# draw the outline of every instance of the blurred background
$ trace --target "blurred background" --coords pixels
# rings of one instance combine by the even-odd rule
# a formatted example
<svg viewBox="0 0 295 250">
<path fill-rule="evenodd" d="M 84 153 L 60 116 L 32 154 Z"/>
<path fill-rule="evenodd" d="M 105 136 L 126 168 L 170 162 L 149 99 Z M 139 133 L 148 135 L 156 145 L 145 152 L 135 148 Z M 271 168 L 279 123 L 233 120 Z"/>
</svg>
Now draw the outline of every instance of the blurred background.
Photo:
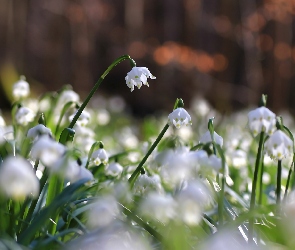
<svg viewBox="0 0 295 250">
<path fill-rule="evenodd" d="M 19 75 L 25 75 L 36 97 L 47 91 L 59 90 L 63 84 L 71 84 L 74 90 L 84 97 L 111 62 L 123 54 L 128 54 L 137 62 L 137 66 L 146 66 L 157 79 L 149 81 L 150 87 L 143 87 L 139 92 L 136 88 L 132 94 L 126 86 L 125 77 L 130 68 L 129 62 L 123 62 L 108 75 L 98 91 L 100 95 L 109 96 L 122 95 L 134 114 L 142 117 L 159 109 L 170 111 L 176 97 L 183 97 L 187 106 L 195 97 L 202 96 L 221 112 L 230 112 L 257 103 L 262 93 L 268 94 L 268 106 L 275 111 L 288 108 L 294 115 L 295 107 L 295 72 L 294 68 L 295 58 L 294 29 L 295 0 L 112 0 L 0 0 L 0 106 L 1 110 L 10 108 L 11 90 L 12 84 L 19 79 Z"/>
</svg>

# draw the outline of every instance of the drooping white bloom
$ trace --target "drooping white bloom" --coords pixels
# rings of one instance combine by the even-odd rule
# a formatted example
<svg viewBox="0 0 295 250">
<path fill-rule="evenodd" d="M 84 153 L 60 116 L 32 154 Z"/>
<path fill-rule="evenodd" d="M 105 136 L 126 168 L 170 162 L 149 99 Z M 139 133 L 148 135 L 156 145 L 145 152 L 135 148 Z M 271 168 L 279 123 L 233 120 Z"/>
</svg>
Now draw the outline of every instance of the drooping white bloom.
<svg viewBox="0 0 295 250">
<path fill-rule="evenodd" d="M 168 151 L 162 163 L 165 164 L 161 167 L 160 172 L 161 176 L 163 180 L 167 185 L 171 185 L 172 187 L 179 184 L 192 176 L 193 166 L 191 160 L 188 156 L 188 153 L 180 153 L 173 151 Z"/>
<path fill-rule="evenodd" d="M 29 129 L 27 133 L 27 137 L 32 139 L 34 140 L 40 136 L 41 135 L 48 135 L 52 136 L 52 134 L 51 130 L 42 124 L 39 124 Z"/>
<path fill-rule="evenodd" d="M 145 199 L 143 199 L 140 205 L 139 210 L 142 214 L 144 216 L 148 217 L 148 219 L 153 219 L 163 222 L 161 223 L 165 223 L 167 222 L 171 219 L 175 218 L 177 214 L 176 209 L 177 204 L 176 203 L 172 196 L 157 193 L 155 192 L 149 192 Z"/>
<path fill-rule="evenodd" d="M 87 127 L 80 126 L 76 124 L 74 127 L 75 133 L 74 141 L 76 146 L 77 145 L 80 148 L 84 150 L 88 153 L 91 148 L 91 147 L 95 141 L 94 136 L 95 138 L 95 134 L 93 130 Z"/>
<path fill-rule="evenodd" d="M 123 169 L 123 168 L 120 164 L 116 162 L 113 162 L 109 164 L 106 169 L 106 174 L 108 175 L 115 176 L 113 177 L 120 175 L 122 173 Z"/>
<path fill-rule="evenodd" d="M 30 163 L 25 159 L 19 156 L 14 157 L 10 156 L 3 161 L 0 167 L 0 190 L 8 197 L 10 197 L 15 200 L 23 200 L 25 197 L 30 195 L 34 197 L 37 197 L 39 193 L 39 182 L 36 176 Z"/>
<path fill-rule="evenodd" d="M 67 154 L 64 154 L 64 155 L 58 158 L 54 163 L 50 165 L 49 169 L 51 174 L 54 174 L 62 176 L 64 178 L 65 178 L 71 182 L 73 182 L 77 180 L 80 172 L 80 167 L 76 160 L 74 158 Z"/>
<path fill-rule="evenodd" d="M 92 153 L 91 159 L 96 166 L 100 165 L 102 162 L 105 166 L 108 162 L 108 155 L 106 151 L 104 150 L 106 149 L 101 148 L 97 150 Z"/>
<path fill-rule="evenodd" d="M 96 249 L 103 250 L 153 250 L 146 238 L 141 234 L 137 234 L 134 229 L 127 226 L 127 225 L 117 221 L 110 224 L 107 228 L 95 230 L 89 233 L 83 235 L 79 237 L 75 240 L 69 241 L 63 247 L 64 250 L 98 250 Z M 100 217 L 97 213 L 95 217 Z"/>
<path fill-rule="evenodd" d="M 149 68 L 143 67 L 133 67 L 130 72 L 128 72 L 126 77 L 125 78 L 127 86 L 131 89 L 131 93 L 133 91 L 135 86 L 139 89 L 141 88 L 142 84 L 149 86 L 147 80 L 148 78 L 152 79 L 156 79 L 156 77 L 152 75 L 148 69 Z"/>
<path fill-rule="evenodd" d="M 277 130 L 271 135 L 265 143 L 265 150 L 270 157 L 274 159 L 281 160 L 286 157 L 292 154 L 293 147 L 293 143 L 291 139 L 283 132 L 281 130 Z"/>
<path fill-rule="evenodd" d="M 66 149 L 65 146 L 57 142 L 50 138 L 46 135 L 42 135 L 33 145 L 31 151 L 31 155 L 33 159 L 40 159 L 43 164 L 48 167 L 52 166 L 65 152 Z"/>
<path fill-rule="evenodd" d="M 61 106 L 62 109 L 63 107 L 66 103 L 67 103 L 71 101 L 74 102 L 79 102 L 80 98 L 78 94 L 74 91 L 69 89 L 67 90 L 62 91 L 62 92 L 59 97 L 58 101 L 57 106 Z"/>
<path fill-rule="evenodd" d="M 262 106 L 262 107 L 257 108 L 254 110 L 249 112 L 248 115 L 248 122 L 250 130 L 253 134 L 255 136 L 262 132 L 264 132 L 268 134 L 272 134 L 274 132 L 275 128 L 276 121 L 275 117 L 276 117 L 274 113 L 267 108 Z"/>
<path fill-rule="evenodd" d="M 200 143 L 207 143 L 212 142 L 212 138 L 209 130 L 204 134 L 202 135 L 200 139 Z M 220 136 L 214 131 L 213 137 L 216 144 L 219 144 L 222 148 L 223 142 L 223 138 Z"/>
<path fill-rule="evenodd" d="M 87 169 L 83 166 L 80 166 L 79 168 L 79 172 L 74 176 L 73 177 L 70 181 L 73 182 L 75 182 L 79 180 L 85 179 L 89 181 L 90 181 L 94 179 L 92 172 Z"/>
<path fill-rule="evenodd" d="M 20 107 L 17 111 L 15 115 L 15 119 L 17 124 L 25 126 L 29 123 L 33 121 L 35 117 L 35 113 L 30 109 L 26 107 Z"/>
<path fill-rule="evenodd" d="M 19 81 L 15 82 L 13 86 L 13 90 L 12 94 L 15 100 L 18 100 L 22 98 L 26 98 L 30 93 L 30 87 L 28 82 L 24 80 L 26 79 L 22 76 Z"/>
<path fill-rule="evenodd" d="M 161 191 L 162 189 L 160 178 L 158 175 L 149 176 L 145 174 L 143 174 L 139 176 L 134 185 L 134 191 L 137 193 L 144 193 L 148 191 L 154 190 L 155 191 Z"/>
<path fill-rule="evenodd" d="M 90 119 L 90 116 L 89 112 L 88 112 L 85 110 L 84 109 L 76 122 L 76 124 L 78 124 L 80 126 L 86 126 L 88 123 Z M 77 112 L 76 112 L 70 116 L 69 119 L 71 121 L 72 121 Z"/>
<path fill-rule="evenodd" d="M 198 224 L 201 219 L 201 214 L 203 210 L 212 200 L 212 196 L 208 189 L 201 181 L 197 180 L 193 180 L 186 182 L 182 190 L 177 194 L 176 199 L 178 202 L 178 213 L 180 217 L 185 223 L 190 225 L 194 225 Z"/>
<path fill-rule="evenodd" d="M 173 111 L 173 112 L 169 114 L 168 119 L 169 126 L 170 125 L 174 125 L 178 130 L 181 126 L 186 125 L 190 125 L 192 124 L 191 120 L 191 116 L 188 113 L 184 108 L 178 108 Z"/>
<path fill-rule="evenodd" d="M 87 224 L 89 228 L 94 229 L 92 228 L 102 227 L 106 226 L 113 222 L 115 218 L 119 215 L 120 211 L 118 204 L 115 198 L 114 197 L 109 195 L 109 196 L 98 197 L 100 198 L 95 202 L 93 203 L 88 211 L 88 219 Z"/>
</svg>

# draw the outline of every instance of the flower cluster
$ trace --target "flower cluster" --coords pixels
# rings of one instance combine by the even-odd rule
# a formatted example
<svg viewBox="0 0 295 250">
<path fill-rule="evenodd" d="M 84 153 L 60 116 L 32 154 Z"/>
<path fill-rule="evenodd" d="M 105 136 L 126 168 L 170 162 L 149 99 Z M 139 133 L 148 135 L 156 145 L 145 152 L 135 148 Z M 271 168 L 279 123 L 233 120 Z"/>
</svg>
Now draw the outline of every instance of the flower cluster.
<svg viewBox="0 0 295 250">
<path fill-rule="evenodd" d="M 94 93 L 93 90 L 82 104 L 79 95 L 68 86 L 58 92 L 45 95 L 38 99 L 29 99 L 30 89 L 28 82 L 23 78 L 13 86 L 13 97 L 16 102 L 12 111 L 11 125 L 0 115 L 0 244 L 15 249 L 26 247 L 34 249 L 125 249 L 143 250 L 158 249 L 253 249 L 294 249 L 295 241 L 291 240 L 294 229 L 294 191 L 288 192 L 294 186 L 292 173 L 295 162 L 290 157 L 294 152 L 292 125 L 290 129 L 267 108 L 261 107 L 248 113 L 249 129 L 245 129 L 247 122 L 247 113 L 239 112 L 219 121 L 220 115 L 203 101 L 192 101 L 195 107 L 185 110 L 181 99 L 177 99 L 173 112 L 159 119 L 145 118 L 140 130 L 124 114 L 125 103 L 118 96 L 110 99 L 94 97 L 92 105 L 86 105 Z M 147 79 L 156 79 L 146 67 L 133 67 L 125 78 L 127 86 L 133 91 L 135 87 L 148 86 Z M 219 126 L 214 129 L 212 117 L 207 125 L 206 117 L 215 116 Z M 285 200 L 281 203 L 281 189 L 285 191 Z M 164 123 L 164 127 L 161 131 L 156 128 Z M 103 76 L 118 62 L 116 60 Z M 123 58 L 131 60 L 129 56 L 122 56 L 119 61 Z M 278 206 L 273 206 L 275 198 Z M 256 200 L 260 207 L 256 210 Z M 255 138 L 259 134 L 259 143 Z M 255 220 L 259 226 L 254 227 Z"/>
</svg>

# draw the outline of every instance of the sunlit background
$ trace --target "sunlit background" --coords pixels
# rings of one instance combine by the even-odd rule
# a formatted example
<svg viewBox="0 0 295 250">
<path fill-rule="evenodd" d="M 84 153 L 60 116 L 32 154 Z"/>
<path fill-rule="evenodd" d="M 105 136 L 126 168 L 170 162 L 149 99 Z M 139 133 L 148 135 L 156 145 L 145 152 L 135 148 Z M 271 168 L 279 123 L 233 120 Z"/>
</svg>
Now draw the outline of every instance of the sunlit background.
<svg viewBox="0 0 295 250">
<path fill-rule="evenodd" d="M 131 66 L 125 61 L 109 74 L 98 91 L 103 97 L 122 95 L 134 114 L 142 116 L 160 110 L 171 110 L 176 97 L 182 97 L 188 106 L 195 97 L 203 96 L 217 109 L 224 113 L 243 108 L 257 103 L 262 93 L 268 94 L 268 106 L 275 112 L 287 108 L 294 113 L 295 109 L 295 92 L 294 65 L 295 59 L 294 28 L 295 0 L 180 0 L 55 0 L 0 0 L 0 108 L 4 110 L 10 107 L 12 84 L 18 80 L 20 75 L 25 75 L 36 97 L 47 91 L 59 90 L 63 84 L 71 84 L 74 90 L 84 97 L 111 62 L 116 58 L 126 53 L 136 60 L 138 66 L 146 66 L 158 78 L 150 83 L 150 87 L 131 93 L 124 79 Z"/>
</svg>

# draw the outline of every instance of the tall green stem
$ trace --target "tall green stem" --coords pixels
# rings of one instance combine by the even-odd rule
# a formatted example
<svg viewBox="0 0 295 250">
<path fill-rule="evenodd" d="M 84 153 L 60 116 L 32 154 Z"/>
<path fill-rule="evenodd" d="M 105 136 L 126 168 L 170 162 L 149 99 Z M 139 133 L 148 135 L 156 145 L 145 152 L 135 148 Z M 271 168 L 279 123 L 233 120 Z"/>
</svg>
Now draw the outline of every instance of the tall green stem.
<svg viewBox="0 0 295 250">
<path fill-rule="evenodd" d="M 166 124 L 158 136 L 156 140 L 152 145 L 150 149 L 149 149 L 147 153 L 141 161 L 138 166 L 135 170 L 131 176 L 128 181 L 130 183 L 131 187 L 132 188 L 142 168 L 142 167 L 150 155 L 156 147 L 164 135 L 167 130 L 168 130 L 169 126 L 169 124 Z"/>
<path fill-rule="evenodd" d="M 264 136 L 265 136 L 264 132 L 261 132 L 259 141 L 259 145 L 256 159 L 255 166 L 254 174 L 252 184 L 252 190 L 250 204 L 250 213 L 252 212 L 255 206 L 256 189 L 258 176 L 259 168 L 260 168 L 262 155 L 263 149 Z M 254 219 L 252 216 L 249 220 L 248 241 L 251 243 L 253 240 Z"/>
<path fill-rule="evenodd" d="M 259 176 L 259 189 L 258 204 L 260 205 L 262 204 L 262 200 L 263 188 L 263 180 L 264 164 L 262 160 L 261 165 Z"/>
<path fill-rule="evenodd" d="M 107 69 L 98 80 L 92 89 L 87 97 L 78 110 L 75 115 L 69 126 L 69 128 L 73 128 L 76 122 L 80 116 L 82 112 L 85 108 L 88 103 L 98 88 L 104 79 L 108 74 L 116 65 L 125 60 L 129 58 L 130 62 L 134 62 L 133 61 L 129 55 L 123 55 L 115 60 Z"/>
<path fill-rule="evenodd" d="M 292 170 L 294 166 L 294 158 L 293 161 L 289 170 L 287 179 L 285 192 L 284 195 L 284 200 L 285 202 L 288 193 L 289 185 L 290 187 L 290 182 L 292 174 Z"/>
<path fill-rule="evenodd" d="M 280 160 L 278 160 L 278 164 L 277 179 L 276 197 L 276 201 L 277 205 L 279 205 L 281 201 L 281 181 L 282 165 L 282 161 Z"/>
<path fill-rule="evenodd" d="M 222 149 L 219 145 L 214 142 L 213 143 L 214 147 L 217 149 L 220 156 L 222 160 L 221 177 L 221 189 L 218 198 L 218 216 L 219 220 L 218 222 L 218 226 L 221 227 L 223 226 L 223 215 L 224 205 L 225 187 L 225 180 L 226 182 L 225 175 L 225 167 L 226 163 L 224 154 Z M 217 176 L 219 176 L 218 173 Z"/>
</svg>

